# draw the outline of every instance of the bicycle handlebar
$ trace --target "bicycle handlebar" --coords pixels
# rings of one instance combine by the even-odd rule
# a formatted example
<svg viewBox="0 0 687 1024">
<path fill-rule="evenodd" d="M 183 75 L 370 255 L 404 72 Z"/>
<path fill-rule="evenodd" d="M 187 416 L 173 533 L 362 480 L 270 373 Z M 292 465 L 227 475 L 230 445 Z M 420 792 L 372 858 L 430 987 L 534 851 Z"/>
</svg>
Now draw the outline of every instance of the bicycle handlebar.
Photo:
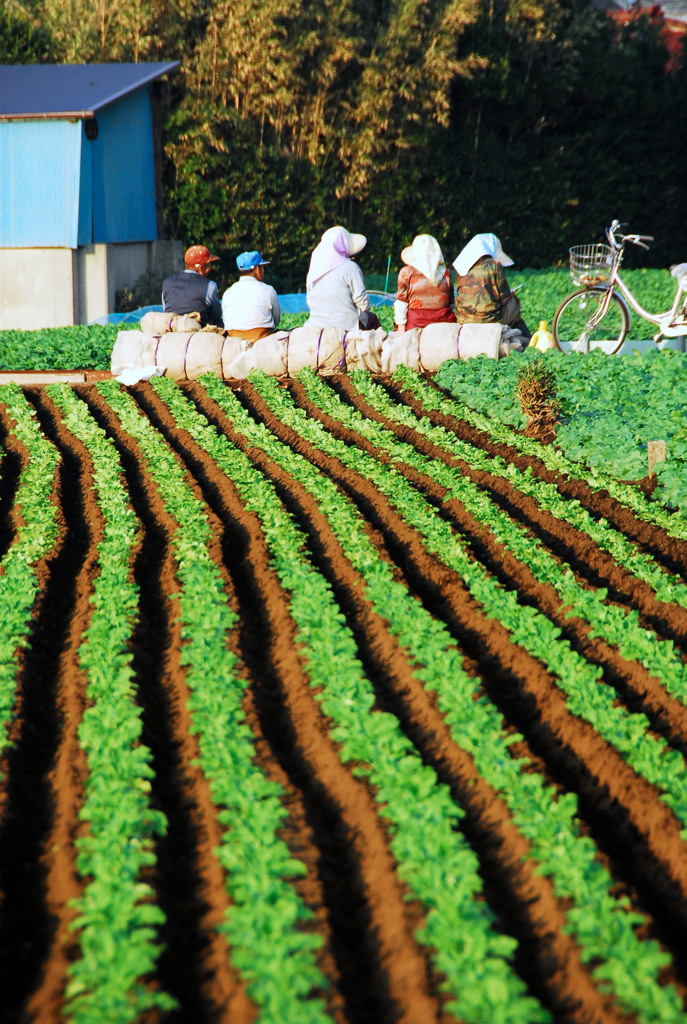
<svg viewBox="0 0 687 1024">
<path fill-rule="evenodd" d="M 615 219 L 606 231 L 606 235 L 613 248 L 620 249 L 627 242 L 634 244 L 648 250 L 650 242 L 654 241 L 654 236 L 635 234 L 622 235 L 618 230 L 621 226 L 625 226 Z"/>
</svg>

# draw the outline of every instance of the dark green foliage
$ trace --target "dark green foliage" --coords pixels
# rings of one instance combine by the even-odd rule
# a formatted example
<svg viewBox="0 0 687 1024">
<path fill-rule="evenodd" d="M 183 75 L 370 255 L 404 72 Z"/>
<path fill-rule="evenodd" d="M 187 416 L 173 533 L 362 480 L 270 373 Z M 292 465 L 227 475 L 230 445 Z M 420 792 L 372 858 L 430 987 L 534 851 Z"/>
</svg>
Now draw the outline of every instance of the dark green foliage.
<svg viewBox="0 0 687 1024">
<path fill-rule="evenodd" d="M 0 0 L 0 65 L 41 63 L 54 59 L 52 41 L 49 33 L 44 29 L 33 24 L 28 17 L 21 16 L 11 10 L 5 0 Z"/>
<path fill-rule="evenodd" d="M 449 264 L 474 232 L 495 230 L 518 268 L 566 265 L 569 245 L 603 240 L 603 230 L 615 217 L 657 238 L 650 253 L 628 252 L 630 266 L 664 266 L 684 260 L 687 249 L 687 192 L 681 167 L 687 141 L 687 60 L 667 71 L 668 57 L 657 26 L 643 16 L 622 28 L 594 9 L 589 0 L 428 0 L 393 0 L 365 4 L 358 0 L 315 0 L 306 6 L 291 0 L 186 0 L 177 4 L 118 4 L 117 27 L 101 39 L 92 7 L 83 0 L 31 0 L 31 21 L 0 7 L 0 60 L 26 62 L 49 57 L 48 37 L 40 25 L 51 25 L 62 59 L 93 60 L 134 59 L 182 59 L 182 73 L 171 76 L 162 102 L 166 118 L 165 211 L 168 235 L 189 244 L 203 240 L 223 257 L 216 276 L 222 289 L 235 278 L 235 257 L 242 249 L 257 248 L 271 259 L 270 280 L 281 292 L 303 288 L 310 253 L 325 228 L 338 222 L 369 237 L 360 261 L 364 271 L 382 273 L 391 257 L 393 290 L 402 247 L 423 231 L 437 236 Z"/>
<path fill-rule="evenodd" d="M 676 351 L 651 349 L 646 352 L 610 357 L 600 353 L 566 355 L 552 350 L 543 354 L 528 349 L 523 356 L 498 361 L 483 359 L 445 362 L 437 373 L 436 382 L 468 407 L 485 412 L 493 419 L 523 429 L 526 422 L 515 395 L 520 368 L 542 363 L 555 372 L 561 411 L 555 443 L 568 459 L 621 480 L 639 480 L 647 476 L 647 448 L 649 440 L 664 439 L 667 443 L 668 459 L 655 468 L 659 483 L 653 498 L 670 508 L 679 507 L 683 516 L 687 510 L 687 355 Z"/>
</svg>

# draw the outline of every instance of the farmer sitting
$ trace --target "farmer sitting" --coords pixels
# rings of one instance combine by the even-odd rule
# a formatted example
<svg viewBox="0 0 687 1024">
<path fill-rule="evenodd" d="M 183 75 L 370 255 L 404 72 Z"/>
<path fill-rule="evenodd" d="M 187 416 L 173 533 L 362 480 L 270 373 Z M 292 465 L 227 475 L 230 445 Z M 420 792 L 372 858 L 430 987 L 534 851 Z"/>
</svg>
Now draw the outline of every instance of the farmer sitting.
<svg viewBox="0 0 687 1024">
<path fill-rule="evenodd" d="M 510 326 L 520 331 L 527 340 L 531 334 L 521 316 L 519 298 L 510 290 L 503 267 L 513 265 L 513 261 L 504 253 L 499 239 L 494 233 L 483 233 L 474 236 L 461 251 L 453 264 L 457 272 L 455 312 L 457 323 L 499 323 Z"/>
<path fill-rule="evenodd" d="M 217 283 L 207 279 L 213 264 L 219 257 L 212 255 L 205 245 L 192 245 L 184 255 L 185 270 L 164 280 L 162 290 L 162 303 L 164 311 L 182 315 L 190 315 L 199 321 L 201 327 L 211 324 L 222 328 L 222 314 Z"/>
<path fill-rule="evenodd" d="M 270 334 L 277 328 L 281 317 L 281 312 L 277 294 L 274 288 L 264 282 L 264 267 L 270 262 L 264 260 L 258 251 L 248 251 L 240 253 L 236 260 L 240 279 L 226 290 L 222 298 L 222 311 L 226 334 L 231 337 L 240 337 L 252 342 Z"/>
<path fill-rule="evenodd" d="M 453 311 L 454 293 L 450 273 L 446 268 L 442 252 L 437 240 L 432 235 L 422 234 L 415 237 L 412 244 L 401 251 L 401 259 L 405 265 L 398 274 L 397 296 L 394 306 L 394 329 L 402 332 L 407 329 L 420 328 L 436 322 L 455 323 L 456 319 Z"/>
<path fill-rule="evenodd" d="M 325 328 L 332 327 L 352 331 L 360 326 L 364 329 L 373 329 L 379 325 L 378 317 L 370 311 L 370 302 L 361 268 L 351 259 L 364 248 L 367 240 L 364 235 L 352 233 L 341 226 L 334 226 L 324 232 L 319 243 L 312 253 L 306 281 L 306 294 L 310 315 L 305 325 Z"/>
</svg>

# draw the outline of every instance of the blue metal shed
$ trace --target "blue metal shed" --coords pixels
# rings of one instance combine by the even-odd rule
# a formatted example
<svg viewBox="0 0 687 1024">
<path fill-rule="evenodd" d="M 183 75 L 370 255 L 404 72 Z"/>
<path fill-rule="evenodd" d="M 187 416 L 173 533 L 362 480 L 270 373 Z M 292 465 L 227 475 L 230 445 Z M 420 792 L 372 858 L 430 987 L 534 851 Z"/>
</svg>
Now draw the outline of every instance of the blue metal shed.
<svg viewBox="0 0 687 1024">
<path fill-rule="evenodd" d="M 156 149 L 152 87 L 161 76 L 176 71 L 180 64 L 176 61 L 163 63 L 86 65 L 0 65 L 0 248 L 75 248 L 93 243 L 149 242 L 159 238 L 161 221 L 159 177 L 155 159 Z"/>
</svg>

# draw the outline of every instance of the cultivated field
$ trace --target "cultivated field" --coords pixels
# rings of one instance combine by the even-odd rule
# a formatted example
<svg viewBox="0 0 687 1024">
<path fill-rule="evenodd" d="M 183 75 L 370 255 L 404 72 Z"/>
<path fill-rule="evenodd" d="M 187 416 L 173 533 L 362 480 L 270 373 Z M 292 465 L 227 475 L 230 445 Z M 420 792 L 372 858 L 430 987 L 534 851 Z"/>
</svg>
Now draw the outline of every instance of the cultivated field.
<svg viewBox="0 0 687 1024">
<path fill-rule="evenodd" d="M 687 974 L 687 525 L 629 485 L 590 483 L 564 456 L 457 404 L 430 379 L 404 372 L 391 378 L 302 376 L 288 385 L 263 377 L 234 389 L 212 378 L 181 387 L 163 378 L 125 390 L 115 383 L 0 388 L 0 721 L 2 745 L 0 808 L 0 1021 L 73 1022 L 336 1024 L 537 1024 L 650 1024 L 684 1021 Z"/>
</svg>

